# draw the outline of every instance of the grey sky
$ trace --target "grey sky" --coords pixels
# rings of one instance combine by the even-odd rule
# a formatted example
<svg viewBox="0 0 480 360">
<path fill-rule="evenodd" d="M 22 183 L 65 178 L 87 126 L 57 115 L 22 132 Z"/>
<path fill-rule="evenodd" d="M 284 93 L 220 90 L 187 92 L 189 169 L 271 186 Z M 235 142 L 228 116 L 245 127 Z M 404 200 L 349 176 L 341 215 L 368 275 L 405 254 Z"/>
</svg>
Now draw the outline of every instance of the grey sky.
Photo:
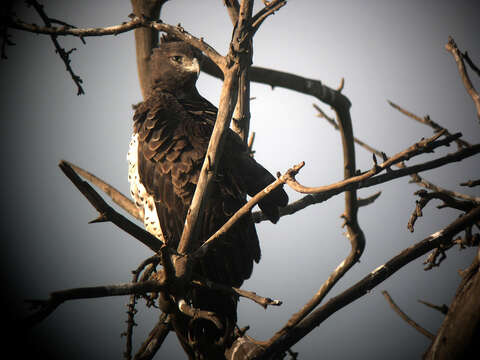
<svg viewBox="0 0 480 360">
<path fill-rule="evenodd" d="M 131 132 L 132 105 L 141 100 L 136 70 L 133 33 L 105 38 L 87 38 L 87 46 L 72 38 L 59 39 L 66 48 L 77 47 L 71 58 L 74 71 L 83 78 L 86 95 L 77 97 L 76 90 L 48 37 L 12 31 L 15 46 L 7 48 L 8 60 L 0 63 L 0 106 L 2 110 L 1 149 L 3 156 L 2 273 L 15 299 L 46 297 L 50 291 L 66 288 L 128 282 L 132 271 L 151 252 L 111 224 L 86 224 L 97 215 L 93 209 L 56 167 L 61 158 L 86 168 L 128 194 L 126 153 Z M 473 103 L 465 91 L 451 55 L 443 49 L 449 35 L 479 64 L 480 60 L 478 1 L 293 1 L 264 23 L 254 40 L 254 64 L 318 79 L 334 89 L 345 77 L 345 93 L 350 99 L 355 136 L 392 155 L 433 132 L 403 116 L 387 105 L 387 98 L 421 116 L 427 114 L 453 132 L 461 131 L 468 142 L 477 143 L 480 134 Z M 410 264 L 369 294 L 328 319 L 320 328 L 293 348 L 304 359 L 344 359 L 354 354 L 357 359 L 396 359 L 419 358 L 430 342 L 393 314 L 380 292 L 383 288 L 418 322 L 435 333 L 443 317 L 416 302 L 419 298 L 438 304 L 449 303 L 460 280 L 457 270 L 471 263 L 473 252 L 452 250 L 440 268 L 424 273 L 421 259 Z M 261 340 L 268 339 L 317 289 L 348 252 L 349 246 L 342 229 L 343 195 L 309 208 L 301 213 L 281 219 L 278 225 L 263 223 L 257 226 L 264 256 L 243 288 L 285 301 L 283 306 L 265 311 L 253 303 L 242 300 L 239 307 L 239 325 L 251 325 L 250 335 Z M 297 180 L 312 187 L 341 180 L 343 172 L 340 138 L 324 120 L 315 117 L 314 99 L 287 90 L 252 84 L 252 130 L 256 132 L 256 158 L 272 172 L 283 171 L 302 160 L 307 162 Z M 418 189 L 405 178 L 358 192 L 364 197 L 382 189 L 382 195 L 374 205 L 361 209 L 359 219 L 368 243 L 361 262 L 340 282 L 331 295 L 339 293 L 406 247 L 449 224 L 458 214 L 429 205 L 411 235 L 405 227 L 416 200 L 412 193 Z M 120 359 L 125 345 L 119 334 L 125 330 L 127 298 L 76 301 L 62 305 L 53 315 L 34 329 L 32 335 L 66 359 Z M 220 0 L 189 1 L 173 0 L 165 4 L 162 21 L 181 25 L 225 54 L 231 34 L 231 22 Z M 131 10 L 129 1 L 90 1 L 44 1 L 48 15 L 82 27 L 113 25 L 125 21 Z M 479 196 L 479 189 L 461 189 L 459 182 L 479 177 L 479 157 L 424 174 L 426 178 L 444 187 Z M 137 348 L 159 316 L 140 305 L 135 336 Z M 221 82 L 206 75 L 200 75 L 199 91 L 213 103 L 218 103 Z M 184 357 L 172 333 L 157 358 L 180 359 Z M 359 147 L 357 165 L 362 171 L 371 167 L 371 155 Z M 18 13 L 28 21 L 41 22 L 29 9 Z M 440 149 L 433 155 L 420 157 L 425 160 L 446 152 Z M 300 197 L 288 189 L 292 201 Z"/>
</svg>

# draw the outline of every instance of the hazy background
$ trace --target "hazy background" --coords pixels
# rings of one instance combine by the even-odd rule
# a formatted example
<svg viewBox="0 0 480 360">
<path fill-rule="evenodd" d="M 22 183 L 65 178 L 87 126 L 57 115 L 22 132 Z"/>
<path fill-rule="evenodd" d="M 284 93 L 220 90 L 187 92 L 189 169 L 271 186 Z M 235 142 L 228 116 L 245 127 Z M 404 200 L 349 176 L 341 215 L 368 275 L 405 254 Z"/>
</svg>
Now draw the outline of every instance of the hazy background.
<svg viewBox="0 0 480 360">
<path fill-rule="evenodd" d="M 86 95 L 76 97 L 76 88 L 47 36 L 11 31 L 16 46 L 7 48 L 8 60 L 0 62 L 2 185 L 2 282 L 9 299 L 46 298 L 49 292 L 60 289 L 129 282 L 132 270 L 152 252 L 111 224 L 86 224 L 98 214 L 56 166 L 64 158 L 95 173 L 128 195 L 126 154 L 131 132 L 132 104 L 142 100 L 137 78 L 133 32 L 114 37 L 86 38 L 86 45 L 73 38 L 59 38 L 65 49 L 78 48 L 71 56 L 73 70 L 83 78 Z M 254 64 L 317 79 L 335 89 L 345 77 L 345 94 L 351 99 L 354 135 L 391 155 L 432 134 L 430 129 L 399 114 L 386 103 L 387 98 L 422 116 L 427 114 L 453 132 L 462 131 L 467 141 L 478 142 L 479 128 L 472 100 L 466 93 L 451 55 L 443 49 L 449 34 L 465 50 L 480 63 L 479 1 L 293 1 L 264 23 L 254 40 Z M 442 322 L 442 315 L 416 302 L 420 298 L 437 304 L 450 303 L 460 279 L 456 271 L 469 265 L 475 252 L 452 249 L 441 267 L 425 273 L 421 259 L 410 264 L 366 296 L 331 317 L 293 349 L 300 352 L 300 359 L 382 359 L 420 358 L 430 341 L 409 326 L 390 309 L 380 292 L 385 289 L 413 319 L 434 333 Z M 307 301 L 350 250 L 342 231 L 343 194 L 323 203 L 282 219 L 276 227 L 269 223 L 257 225 L 264 256 L 243 288 L 285 301 L 283 306 L 265 311 L 252 302 L 241 300 L 239 307 L 239 326 L 251 325 L 249 335 L 265 341 Z M 317 118 L 312 105 L 315 99 L 282 89 L 252 83 L 252 130 L 256 132 L 256 159 L 273 172 L 282 171 L 303 160 L 307 163 L 297 180 L 309 186 L 325 185 L 343 178 L 340 137 L 325 120 Z M 120 359 L 123 354 L 127 296 L 67 302 L 30 333 L 20 346 L 61 358 L 78 359 Z M 428 205 L 411 235 L 405 226 L 415 205 L 417 187 L 405 178 L 358 192 L 362 198 L 382 189 L 382 194 L 375 204 L 360 210 L 359 219 L 368 243 L 361 263 L 356 265 L 332 292 L 334 296 L 407 247 L 450 223 L 458 213 Z M 188 1 L 170 0 L 164 7 L 162 21 L 178 24 L 225 54 L 231 34 L 231 23 L 221 0 Z M 115 25 L 127 20 L 131 10 L 130 1 L 44 1 L 47 14 L 80 27 Z M 459 182 L 479 177 L 479 157 L 421 175 L 443 187 L 479 196 L 479 189 L 460 188 Z M 134 336 L 136 349 L 156 322 L 159 313 L 139 305 Z M 200 75 L 199 91 L 213 103 L 218 103 L 221 82 L 206 75 Z M 169 335 L 157 358 L 183 360 L 184 356 L 173 333 Z M 357 167 L 363 170 L 371 168 L 371 155 L 359 147 Z M 19 7 L 18 14 L 27 21 L 42 23 L 32 10 Z M 292 201 L 300 197 L 288 189 Z M 430 154 L 410 163 L 432 158 Z"/>
</svg>

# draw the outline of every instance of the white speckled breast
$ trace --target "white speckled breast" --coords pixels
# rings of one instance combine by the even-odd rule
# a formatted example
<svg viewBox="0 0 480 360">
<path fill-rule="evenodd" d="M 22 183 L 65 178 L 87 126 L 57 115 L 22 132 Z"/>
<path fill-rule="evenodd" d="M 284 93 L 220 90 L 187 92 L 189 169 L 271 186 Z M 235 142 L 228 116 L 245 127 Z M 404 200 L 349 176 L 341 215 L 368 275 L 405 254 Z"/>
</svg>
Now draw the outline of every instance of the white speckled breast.
<svg viewBox="0 0 480 360">
<path fill-rule="evenodd" d="M 130 193 L 144 220 L 144 224 L 147 231 L 158 238 L 163 241 L 163 237 L 159 222 L 153 197 L 148 194 L 143 184 L 141 183 L 138 171 L 138 133 L 133 133 L 129 146 L 129 150 L 127 156 L 127 160 L 129 165 L 128 170 L 128 180 L 130 184 Z"/>
</svg>

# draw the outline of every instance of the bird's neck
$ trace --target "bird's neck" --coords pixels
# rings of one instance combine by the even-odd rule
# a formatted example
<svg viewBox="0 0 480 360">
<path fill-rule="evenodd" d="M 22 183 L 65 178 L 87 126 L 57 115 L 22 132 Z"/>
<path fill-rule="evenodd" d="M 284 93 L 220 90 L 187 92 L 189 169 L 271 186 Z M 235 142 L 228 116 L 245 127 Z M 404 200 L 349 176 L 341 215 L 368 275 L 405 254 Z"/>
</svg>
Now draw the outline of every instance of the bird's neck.
<svg viewBox="0 0 480 360">
<path fill-rule="evenodd" d="M 154 86 L 152 89 L 152 95 L 155 95 L 157 93 L 169 93 L 176 97 L 178 99 L 194 99 L 200 97 L 200 95 L 197 90 L 195 86 L 187 88 L 183 88 L 173 89 L 170 87 Z"/>
</svg>

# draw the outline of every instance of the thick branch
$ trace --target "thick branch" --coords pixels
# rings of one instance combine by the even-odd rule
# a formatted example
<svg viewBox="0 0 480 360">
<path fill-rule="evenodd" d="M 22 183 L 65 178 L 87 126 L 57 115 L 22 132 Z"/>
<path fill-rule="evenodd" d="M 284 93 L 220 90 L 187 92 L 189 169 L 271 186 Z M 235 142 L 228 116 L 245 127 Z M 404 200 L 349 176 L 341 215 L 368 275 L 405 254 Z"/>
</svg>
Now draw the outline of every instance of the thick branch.
<svg viewBox="0 0 480 360">
<path fill-rule="evenodd" d="M 226 129 L 228 129 L 234 106 L 234 100 L 237 95 L 237 75 L 238 67 L 236 66 L 227 72 L 222 89 L 218 114 L 214 129 L 212 134 L 196 188 L 194 196 L 186 218 L 184 229 L 179 245 L 178 250 L 179 254 L 186 254 L 192 251 L 196 235 L 196 222 L 203 209 L 204 203 L 209 194 L 209 186 L 214 178 L 222 152 Z"/>
<path fill-rule="evenodd" d="M 162 313 L 158 322 L 155 326 L 151 331 L 147 338 L 141 346 L 134 357 L 134 360 L 151 360 L 157 352 L 160 347 L 171 329 L 171 326 L 167 314 Z"/>
<path fill-rule="evenodd" d="M 233 225 L 244 216 L 250 212 L 252 208 L 273 191 L 287 182 L 304 166 L 304 162 L 302 162 L 287 171 L 284 175 L 280 176 L 274 181 L 254 196 L 244 205 L 218 230 L 206 241 L 192 255 L 193 258 L 199 258 L 203 257 L 210 247 L 220 240 L 223 235 L 226 234 Z"/>
<path fill-rule="evenodd" d="M 447 315 L 434 340 L 423 358 L 427 360 L 470 359 L 474 359 L 478 357 L 478 346 L 480 338 L 480 303 L 478 300 L 480 296 L 480 252 L 477 251 L 476 257 L 468 269 L 464 272 L 462 281 L 452 302 L 449 307 Z"/>
<path fill-rule="evenodd" d="M 249 42 L 251 39 L 248 26 L 250 19 L 253 6 L 253 2 L 246 0 L 241 3 L 238 21 L 233 34 L 229 52 L 226 58 L 221 57 L 223 61 L 215 63 L 221 68 L 224 73 L 224 80 L 220 97 L 218 114 L 202 168 L 200 174 L 192 202 L 188 211 L 182 236 L 179 243 L 178 250 L 179 254 L 185 254 L 191 252 L 196 239 L 197 223 L 210 189 L 210 185 L 216 173 L 223 149 L 226 131 L 229 127 L 238 93 L 238 77 L 241 72 L 248 67 L 251 62 L 251 52 L 242 52 L 243 47 L 245 42 Z M 214 62 L 216 60 L 209 55 Z M 223 62 L 224 66 L 219 65 Z"/>
<path fill-rule="evenodd" d="M 152 28 L 141 27 L 134 30 L 138 76 L 143 98 L 146 99 L 150 88 L 150 61 L 153 48 L 157 46 L 159 38 L 158 31 Z M 144 17 L 148 19 L 155 20 L 160 19 L 161 8 L 167 0 L 131 0 L 133 14 L 140 18 Z"/>
</svg>

